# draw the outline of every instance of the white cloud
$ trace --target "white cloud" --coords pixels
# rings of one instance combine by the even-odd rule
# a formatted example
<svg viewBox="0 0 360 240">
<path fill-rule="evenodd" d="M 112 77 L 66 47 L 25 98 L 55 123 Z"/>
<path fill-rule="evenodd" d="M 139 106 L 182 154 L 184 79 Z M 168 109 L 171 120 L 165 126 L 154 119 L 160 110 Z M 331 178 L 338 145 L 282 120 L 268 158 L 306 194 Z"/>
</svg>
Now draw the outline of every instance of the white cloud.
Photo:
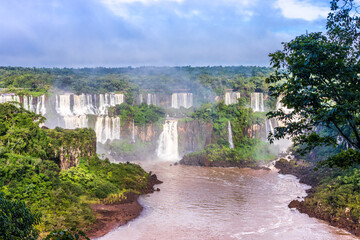
<svg viewBox="0 0 360 240">
<path fill-rule="evenodd" d="M 280 8 L 282 13 L 286 18 L 297 19 L 303 19 L 308 21 L 312 21 L 317 19 L 320 18 L 325 18 L 330 10 L 329 7 L 316 6 L 308 1 L 309 0 L 278 0 L 274 3 L 276 8 Z"/>
<path fill-rule="evenodd" d="M 106 4 L 111 6 L 112 5 L 127 4 L 136 3 L 149 4 L 153 4 L 167 2 L 176 2 L 180 3 L 184 0 L 102 0 L 102 2 Z"/>
<path fill-rule="evenodd" d="M 129 5 L 139 3 L 147 6 L 166 3 L 175 3 L 179 4 L 183 2 L 183 0 L 101 0 L 99 1 L 103 4 L 111 11 L 116 15 L 124 18 L 129 20 L 135 18 L 133 17 L 137 18 L 136 17 L 129 13 L 129 8 L 128 10 Z"/>
<path fill-rule="evenodd" d="M 169 12 L 174 12 L 177 16 L 182 17 L 190 17 L 199 15 L 199 11 L 192 9 L 182 9 L 181 5 L 194 6 L 198 6 L 202 7 L 206 9 L 213 8 L 231 7 L 235 9 L 241 14 L 245 14 L 246 17 L 250 17 L 254 14 L 249 8 L 255 6 L 260 1 L 256 0 L 196 0 L 197 1 L 191 0 L 98 0 L 103 4 L 111 11 L 116 15 L 124 18 L 130 20 L 134 18 L 137 12 L 131 11 L 133 4 L 141 4 L 147 7 L 160 6 L 164 8 L 169 8 Z"/>
</svg>

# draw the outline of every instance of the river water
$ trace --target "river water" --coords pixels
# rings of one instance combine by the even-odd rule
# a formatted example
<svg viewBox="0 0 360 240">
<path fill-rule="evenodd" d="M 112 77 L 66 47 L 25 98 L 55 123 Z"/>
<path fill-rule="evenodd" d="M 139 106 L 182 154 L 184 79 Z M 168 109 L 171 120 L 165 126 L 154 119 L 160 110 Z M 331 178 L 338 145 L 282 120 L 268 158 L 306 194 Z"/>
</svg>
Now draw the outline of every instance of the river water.
<svg viewBox="0 0 360 240">
<path fill-rule="evenodd" d="M 140 163 L 143 168 L 156 174 L 164 183 L 156 186 L 162 191 L 140 197 L 140 203 L 145 207 L 140 217 L 104 236 L 101 240 L 134 240 L 138 239 L 145 240 L 215 240 L 240 239 L 255 240 L 307 239 L 311 240 L 320 239 L 328 240 L 333 239 L 358 239 L 353 236 L 341 230 L 332 227 L 323 222 L 300 213 L 296 210 L 289 209 L 288 205 L 291 200 L 304 197 L 308 186 L 301 184 L 293 175 L 281 175 L 274 171 L 228 168 L 208 168 L 185 166 L 172 166 L 167 162 L 155 162 L 151 163 Z"/>
</svg>

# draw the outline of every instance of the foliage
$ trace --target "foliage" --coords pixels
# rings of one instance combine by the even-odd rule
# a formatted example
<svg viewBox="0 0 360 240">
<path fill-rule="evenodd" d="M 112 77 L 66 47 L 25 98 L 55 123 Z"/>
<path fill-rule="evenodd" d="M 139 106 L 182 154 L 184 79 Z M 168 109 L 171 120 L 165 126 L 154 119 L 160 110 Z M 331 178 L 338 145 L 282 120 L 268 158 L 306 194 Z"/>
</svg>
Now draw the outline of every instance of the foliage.
<svg viewBox="0 0 360 240">
<path fill-rule="evenodd" d="M 30 112 L 22 108 L 9 103 L 0 104 L 0 153 L 10 152 L 17 154 L 27 153 L 32 156 L 46 158 L 49 154 L 48 150 L 50 141 L 44 130 L 38 127 L 40 123 L 44 122 L 45 118 L 32 112 Z"/>
<path fill-rule="evenodd" d="M 290 111 L 277 110 L 268 114 L 269 118 L 275 118 L 285 123 L 285 127 L 276 127 L 274 135 L 270 135 L 271 141 L 290 135 L 296 145 L 305 145 L 305 152 L 321 145 L 336 145 L 339 134 L 352 147 L 360 151 L 360 111 L 358 107 L 360 103 L 360 83 L 358 74 L 360 70 L 359 57 L 358 31 L 360 26 L 358 15 L 354 10 L 356 6 L 352 0 L 343 1 L 342 7 L 338 7 L 339 0 L 332 0 L 331 5 L 331 11 L 328 18 L 326 35 L 321 33 L 313 33 L 299 36 L 288 43 L 284 43 L 284 50 L 270 54 L 272 65 L 276 72 L 266 80 L 273 85 L 270 89 L 274 97 L 282 97 L 281 101 Z M 335 133 L 331 135 L 322 135 L 314 130 L 320 127 L 330 129 Z"/>
<path fill-rule="evenodd" d="M 320 163 L 321 167 L 325 165 L 329 167 L 333 167 L 336 166 L 345 169 L 349 167 L 350 166 L 359 165 L 360 163 L 360 152 L 353 149 L 348 149 L 347 151 L 343 150 L 339 153 L 335 155 L 330 157 L 324 161 Z"/>
<path fill-rule="evenodd" d="M 134 105 L 134 106 L 126 103 L 122 103 L 122 104 L 112 107 L 109 108 L 109 115 L 113 116 L 117 116 L 119 115 L 122 122 L 129 122 L 133 119 L 135 124 L 138 125 L 142 125 L 150 123 L 154 123 L 157 122 L 165 117 L 165 111 L 161 108 L 154 105 L 148 105 L 145 103 L 143 103 L 139 106 Z"/>
<path fill-rule="evenodd" d="M 73 228 L 69 230 L 65 229 L 66 230 L 55 230 L 48 234 L 45 240 L 77 240 L 82 239 L 91 240 L 81 231 L 75 229 L 77 228 Z"/>
<path fill-rule="evenodd" d="M 314 189 L 314 193 L 307 197 L 304 204 L 312 208 L 318 208 L 317 212 L 318 211 L 322 211 L 324 215 L 326 213 L 334 218 L 338 219 L 344 217 L 348 219 L 353 221 L 354 223 L 358 223 L 360 216 L 360 170 L 358 166 L 349 168 L 344 172 L 337 171 L 331 176 L 327 178 L 323 179 L 322 183 Z"/>
<path fill-rule="evenodd" d="M 243 102 L 240 99 L 239 104 L 225 105 L 223 101 L 216 104 L 204 104 L 201 108 L 197 110 L 193 113 L 192 117 L 199 120 L 203 120 L 207 122 L 211 122 L 213 126 L 214 132 L 218 139 L 218 144 L 228 144 L 228 122 L 230 122 L 231 126 L 234 144 L 236 147 L 245 144 L 247 144 L 248 140 L 247 131 L 253 124 L 261 123 L 265 121 L 265 116 L 253 112 L 252 109 L 245 107 Z"/>
<path fill-rule="evenodd" d="M 35 227 L 43 234 L 58 229 L 68 229 L 74 227 L 84 229 L 95 221 L 89 202 L 109 198 L 109 202 L 117 194 L 121 194 L 125 191 L 141 192 L 146 186 L 148 174 L 139 166 L 132 164 L 114 164 L 106 160 L 101 160 L 96 156 L 88 157 L 86 153 L 78 166 L 60 172 L 58 159 L 54 157 L 53 153 L 58 151 L 60 147 L 69 144 L 75 145 L 74 140 L 81 138 L 80 145 L 84 143 L 83 151 L 93 142 L 86 139 L 95 139 L 94 132 L 87 129 L 67 130 L 59 128 L 52 130 L 41 129 L 35 120 L 43 117 L 10 104 L 0 104 L 0 120 L 1 128 L 0 139 L 0 191 L 4 192 L 5 198 L 17 201 L 24 201 L 32 210 L 42 212 L 41 222 Z M 17 139 L 22 139 L 21 145 Z"/>
<path fill-rule="evenodd" d="M 76 69 L 66 68 L 62 69 L 56 68 L 32 68 L 10 67 L 0 67 L 0 88 L 7 88 L 7 91 L 16 93 L 20 95 L 31 95 L 38 96 L 50 91 L 52 87 L 70 92 L 79 93 L 101 93 L 122 91 L 125 92 L 126 102 L 130 104 L 135 103 L 136 96 L 141 93 L 140 89 L 161 94 L 169 94 L 178 89 L 185 89 L 194 93 L 194 104 L 198 106 L 205 102 L 212 102 L 216 95 L 221 96 L 225 93 L 225 89 L 233 89 L 241 93 L 242 96 L 249 97 L 250 92 L 258 91 L 267 92 L 267 85 L 264 80 L 272 70 L 270 68 L 250 66 L 224 67 L 220 66 L 214 67 L 187 67 L 165 67 L 113 68 L 88 68 Z"/>
<path fill-rule="evenodd" d="M 0 192 L 0 239 L 7 240 L 25 240 L 37 239 L 38 235 L 38 231 L 33 227 L 40 222 L 41 214 L 31 212 L 30 208 L 26 207 L 24 202 L 19 200 L 15 201 L 11 201 L 4 198 L 4 194 Z"/>
</svg>

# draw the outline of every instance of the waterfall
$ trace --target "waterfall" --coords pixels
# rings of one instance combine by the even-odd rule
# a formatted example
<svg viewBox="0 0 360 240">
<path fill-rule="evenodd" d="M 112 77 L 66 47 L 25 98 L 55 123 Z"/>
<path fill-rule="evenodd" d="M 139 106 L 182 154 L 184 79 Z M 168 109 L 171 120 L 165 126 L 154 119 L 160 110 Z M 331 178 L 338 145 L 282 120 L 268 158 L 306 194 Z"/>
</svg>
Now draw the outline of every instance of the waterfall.
<svg viewBox="0 0 360 240">
<path fill-rule="evenodd" d="M 160 135 L 159 140 L 159 144 L 156 152 L 158 157 L 161 159 L 168 160 L 179 160 L 178 141 L 177 120 L 166 120 L 164 125 L 163 126 L 163 131 Z"/>
<path fill-rule="evenodd" d="M 253 93 L 251 93 L 251 108 L 252 108 L 254 112 L 264 112 L 264 106 L 263 97 L 263 93 L 255 92 Z"/>
<path fill-rule="evenodd" d="M 88 127 L 88 120 L 87 115 L 107 115 L 108 111 L 108 108 L 124 102 L 124 94 L 119 94 L 109 93 L 96 95 L 90 94 L 83 94 L 77 95 L 70 93 L 65 93 L 67 94 L 56 95 L 56 104 L 55 108 L 57 113 L 64 118 L 65 124 L 65 128 L 73 129 L 83 127 Z"/>
<path fill-rule="evenodd" d="M 225 95 L 225 104 L 228 105 L 232 104 L 236 104 L 238 100 L 240 97 L 240 92 L 226 92 Z"/>
<path fill-rule="evenodd" d="M 150 104 L 157 106 L 157 99 L 156 94 L 152 93 L 148 93 L 147 95 L 147 99 L 146 101 L 147 105 L 152 105 Z"/>
<path fill-rule="evenodd" d="M 228 134 L 228 140 L 230 148 L 233 149 L 234 147 L 233 139 L 232 134 L 231 124 L 229 120 L 228 122 L 228 128 L 227 126 Z"/>
<path fill-rule="evenodd" d="M 73 110 L 73 114 L 76 115 L 82 115 L 91 114 L 95 115 L 98 114 L 98 111 L 96 107 L 96 95 L 86 94 L 83 94 L 79 95 L 73 95 L 74 101 Z"/>
<path fill-rule="evenodd" d="M 114 106 L 120 104 L 124 102 L 124 94 L 105 93 L 106 94 L 100 94 L 99 97 L 99 109 L 100 115 L 107 115 L 108 113 L 108 109 L 110 106 Z"/>
<path fill-rule="evenodd" d="M 46 110 L 45 101 L 46 100 L 45 95 L 43 95 L 37 98 L 37 100 L 36 113 L 38 114 L 42 114 L 42 115 L 46 114 Z"/>
<path fill-rule="evenodd" d="M 86 115 L 82 115 L 78 116 L 64 116 L 65 128 L 68 129 L 84 128 L 88 127 L 88 119 Z"/>
<path fill-rule="evenodd" d="M 134 143 L 136 142 L 135 137 L 135 127 L 134 120 L 133 118 L 132 127 L 132 138 L 131 142 Z"/>
<path fill-rule="evenodd" d="M 266 119 L 265 122 L 266 139 L 267 142 L 267 138 L 269 134 L 270 133 L 274 134 L 274 128 L 272 124 L 272 121 L 270 119 Z"/>
<path fill-rule="evenodd" d="M 171 107 L 177 109 L 181 108 L 179 107 L 189 108 L 193 106 L 193 94 L 191 93 L 173 93 L 172 96 Z"/>
<path fill-rule="evenodd" d="M 4 93 L 6 94 L 1 94 L 0 97 L 0 103 L 4 103 L 12 101 L 17 102 L 21 103 L 20 102 L 20 97 L 12 93 Z"/>
<path fill-rule="evenodd" d="M 138 99 L 138 103 L 140 106 L 143 102 L 143 95 L 141 94 L 139 94 Z"/>
<path fill-rule="evenodd" d="M 64 94 L 62 95 L 56 95 L 56 104 L 55 109 L 58 114 L 64 117 L 67 116 L 73 116 L 73 114 L 71 110 L 71 94 Z"/>
<path fill-rule="evenodd" d="M 35 113 L 44 115 L 46 113 L 45 100 L 45 95 L 44 95 L 37 97 L 33 97 L 32 95 L 28 96 L 24 95 L 22 98 L 22 103 L 24 108 L 29 111 L 35 112 Z M 9 93 L 5 94 L 1 94 L 0 97 L 0 103 L 4 103 L 8 102 L 13 101 L 20 103 L 21 103 L 21 98 L 18 96 L 12 93 Z"/>
<path fill-rule="evenodd" d="M 102 143 L 105 144 L 108 140 L 112 141 L 113 140 L 120 140 L 120 118 L 118 117 L 98 116 L 97 119 L 95 126 L 95 130 L 97 139 L 97 141 Z"/>
</svg>

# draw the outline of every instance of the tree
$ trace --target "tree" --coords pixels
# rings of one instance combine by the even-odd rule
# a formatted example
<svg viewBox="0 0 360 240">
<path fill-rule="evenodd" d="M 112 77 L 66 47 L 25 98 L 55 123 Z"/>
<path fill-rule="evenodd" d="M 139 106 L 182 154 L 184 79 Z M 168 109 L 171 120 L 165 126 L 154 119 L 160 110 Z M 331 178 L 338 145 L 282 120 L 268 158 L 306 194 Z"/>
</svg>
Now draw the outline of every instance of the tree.
<svg viewBox="0 0 360 240">
<path fill-rule="evenodd" d="M 28 240 L 37 239 L 38 235 L 38 231 L 33 227 L 39 223 L 41 215 L 36 213 L 32 213 L 30 209 L 26 207 L 25 203 L 22 201 L 12 201 L 5 199 L 4 194 L 0 192 L 0 239 L 7 240 Z"/>
<path fill-rule="evenodd" d="M 268 118 L 275 118 L 285 123 L 285 127 L 277 127 L 274 134 L 269 135 L 270 141 L 288 136 L 292 137 L 295 145 L 305 145 L 304 151 L 308 151 L 320 145 L 336 145 L 337 136 L 341 136 L 351 147 L 358 151 L 360 150 L 360 51 L 359 43 L 360 23 L 357 7 L 353 0 L 332 0 L 330 12 L 327 21 L 327 33 L 314 33 L 302 35 L 287 43 L 283 43 L 284 50 L 269 54 L 272 66 L 276 72 L 266 80 L 271 84 L 270 91 L 274 97 L 280 97 L 283 105 L 293 111 L 287 112 L 279 109 L 268 114 Z M 321 135 L 313 130 L 321 128 L 329 128 L 331 134 Z"/>
<path fill-rule="evenodd" d="M 4 193 L 0 191 L 0 240 L 34 240 L 38 239 L 39 231 L 35 229 L 35 226 L 40 223 L 41 219 L 41 214 L 32 212 L 30 208 L 27 207 L 23 201 L 15 200 L 10 200 L 6 199 Z M 77 228 L 73 228 L 69 230 L 65 229 L 55 230 L 50 233 L 46 236 L 45 240 L 76 240 L 83 239 L 90 240 L 83 232 L 76 229 Z"/>
</svg>

